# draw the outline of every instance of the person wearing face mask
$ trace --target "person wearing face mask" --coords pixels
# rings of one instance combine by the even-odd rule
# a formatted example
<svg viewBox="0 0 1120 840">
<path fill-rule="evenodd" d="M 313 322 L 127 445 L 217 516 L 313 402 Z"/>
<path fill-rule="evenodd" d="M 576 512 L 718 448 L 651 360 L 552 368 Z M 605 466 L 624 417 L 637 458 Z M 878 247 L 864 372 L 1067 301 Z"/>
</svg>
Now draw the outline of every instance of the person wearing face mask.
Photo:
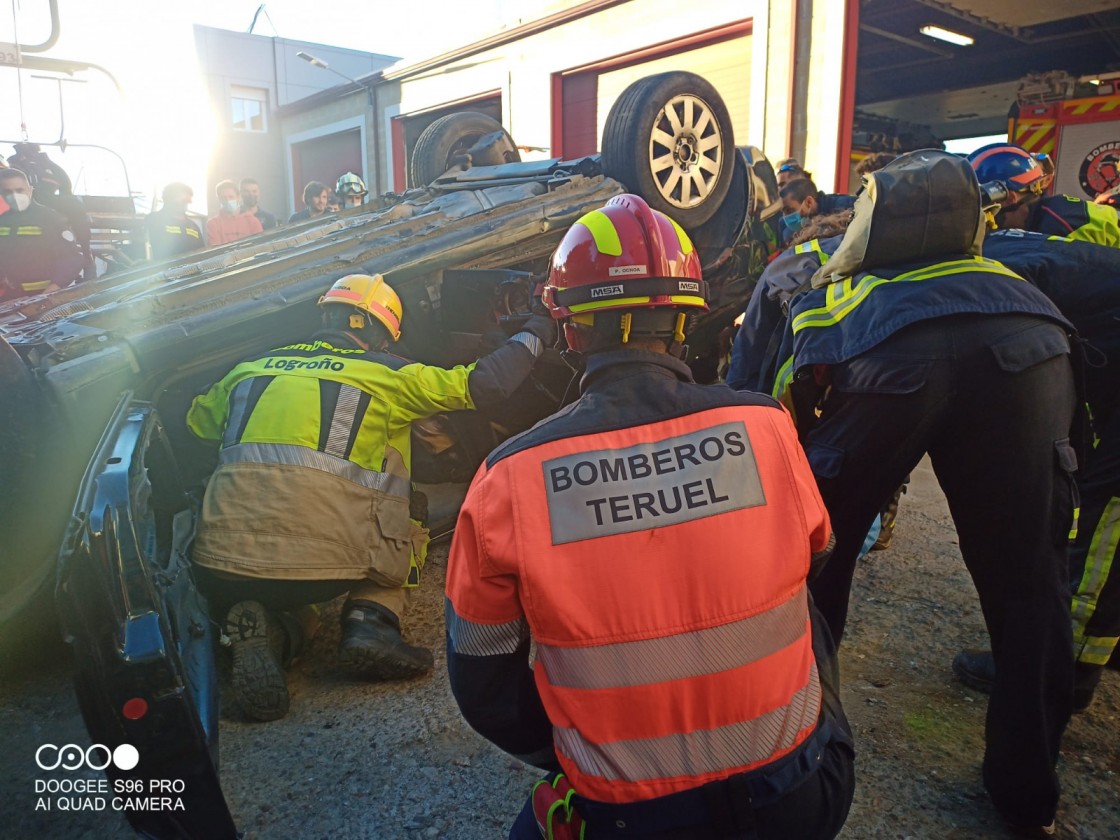
<svg viewBox="0 0 1120 840">
<path fill-rule="evenodd" d="M 215 193 L 219 203 L 219 212 L 208 219 L 206 225 L 207 243 L 211 246 L 220 245 L 236 241 L 263 231 L 262 223 L 252 213 L 242 210 L 239 200 L 239 188 L 232 180 L 225 180 L 218 183 L 215 188 Z"/>
<path fill-rule="evenodd" d="M 193 191 L 187 184 L 180 182 L 171 182 L 162 191 L 162 207 L 148 216 L 145 223 L 152 261 L 167 260 L 198 249 L 205 245 L 201 228 L 197 222 L 188 216 L 188 208 L 193 198 Z"/>
<path fill-rule="evenodd" d="M 274 214 L 264 210 L 259 206 L 260 190 L 258 181 L 253 178 L 242 178 L 240 182 L 241 211 L 254 215 L 265 230 L 277 227 L 277 220 Z"/>
<path fill-rule="evenodd" d="M 788 182 L 779 192 L 783 207 L 783 245 L 788 245 L 789 241 L 801 228 L 807 219 L 821 214 L 827 215 L 852 208 L 855 202 L 854 196 L 839 194 L 826 194 L 818 190 L 814 182 L 805 176 Z"/>
<path fill-rule="evenodd" d="M 25 173 L 18 168 L 0 169 L 0 288 L 0 302 L 34 294 L 53 291 L 73 283 L 82 271 L 84 259 L 73 233 L 62 215 L 34 201 L 33 190 Z"/>
</svg>

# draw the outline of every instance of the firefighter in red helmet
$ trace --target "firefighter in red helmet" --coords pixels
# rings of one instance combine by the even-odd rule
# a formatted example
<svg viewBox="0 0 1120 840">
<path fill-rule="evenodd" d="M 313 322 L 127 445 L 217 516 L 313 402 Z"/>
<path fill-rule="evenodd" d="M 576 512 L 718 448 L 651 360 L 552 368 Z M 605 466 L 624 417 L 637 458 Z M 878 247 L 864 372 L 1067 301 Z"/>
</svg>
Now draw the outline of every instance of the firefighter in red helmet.
<svg viewBox="0 0 1120 840">
<path fill-rule="evenodd" d="M 788 414 L 768 396 L 696 384 L 678 354 L 687 334 L 689 313 L 707 310 L 707 290 L 694 247 L 681 227 L 634 195 L 621 195 L 575 222 L 554 254 L 543 300 L 573 348 L 588 355 L 578 401 L 492 452 L 472 482 L 459 518 L 447 573 L 448 666 L 453 691 L 467 721 L 497 746 L 550 772 L 537 786 L 510 833 L 511 838 L 616 836 L 692 838 L 832 838 L 845 822 L 853 791 L 853 743 L 838 697 L 834 648 L 807 595 L 807 577 L 831 552 L 831 526 Z M 536 666 L 529 667 L 530 641 L 536 641 Z"/>
</svg>

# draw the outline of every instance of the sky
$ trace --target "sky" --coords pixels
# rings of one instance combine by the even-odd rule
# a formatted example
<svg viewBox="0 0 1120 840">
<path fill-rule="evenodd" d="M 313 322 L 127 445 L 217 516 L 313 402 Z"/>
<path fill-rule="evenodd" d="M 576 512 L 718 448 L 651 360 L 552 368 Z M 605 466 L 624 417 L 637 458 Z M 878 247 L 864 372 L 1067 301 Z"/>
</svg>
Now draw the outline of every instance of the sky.
<svg viewBox="0 0 1120 840">
<path fill-rule="evenodd" d="M 11 143 L 23 139 L 51 144 L 64 135 L 69 144 L 67 150 L 47 149 L 75 180 L 77 193 L 124 194 L 126 186 L 134 192 L 151 193 L 170 180 L 195 182 L 196 210 L 203 205 L 199 181 L 214 134 L 214 121 L 198 75 L 193 24 L 246 32 L 261 0 L 58 0 L 60 33 L 57 45 L 41 55 L 102 65 L 120 83 L 120 94 L 104 72 L 82 73 L 79 80 L 59 80 L 56 74 L 0 66 L 0 154 L 11 155 Z M 308 0 L 270 0 L 258 16 L 252 32 L 416 59 L 432 56 L 518 23 L 523 15 L 537 17 L 559 0 Z M 0 4 L 0 41 L 37 45 L 47 40 L 50 30 L 48 0 L 9 0 Z M 108 147 L 111 151 L 89 148 L 85 144 Z M 113 151 L 127 162 L 123 167 Z"/>
</svg>

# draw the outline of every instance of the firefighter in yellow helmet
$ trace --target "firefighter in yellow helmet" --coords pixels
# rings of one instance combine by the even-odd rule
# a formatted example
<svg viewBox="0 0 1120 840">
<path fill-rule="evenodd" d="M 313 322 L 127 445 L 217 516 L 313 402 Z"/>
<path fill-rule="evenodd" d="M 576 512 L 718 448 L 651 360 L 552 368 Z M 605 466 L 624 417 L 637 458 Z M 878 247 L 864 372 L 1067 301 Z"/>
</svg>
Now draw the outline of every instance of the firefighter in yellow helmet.
<svg viewBox="0 0 1120 840">
<path fill-rule="evenodd" d="M 233 654 L 232 690 L 247 716 L 261 720 L 277 719 L 288 712 L 289 698 L 282 665 L 301 635 L 290 611 L 349 593 L 343 612 L 339 661 L 358 677 L 395 680 L 425 673 L 434 665 L 431 651 L 405 643 L 399 630 L 408 587 L 418 585 L 428 534 L 410 515 L 410 423 L 441 412 L 485 407 L 503 401 L 525 378 L 544 349 L 555 341 L 555 326 L 548 316 L 532 316 L 521 331 L 475 364 L 448 369 L 411 362 L 385 351 L 401 337 L 402 301 L 379 274 L 341 277 L 320 299 L 324 328 L 305 342 L 285 346 L 240 364 L 193 403 L 186 421 L 197 437 L 220 443 L 218 466 L 208 483 L 194 549 L 195 571 L 216 615 L 223 615 Z"/>
</svg>

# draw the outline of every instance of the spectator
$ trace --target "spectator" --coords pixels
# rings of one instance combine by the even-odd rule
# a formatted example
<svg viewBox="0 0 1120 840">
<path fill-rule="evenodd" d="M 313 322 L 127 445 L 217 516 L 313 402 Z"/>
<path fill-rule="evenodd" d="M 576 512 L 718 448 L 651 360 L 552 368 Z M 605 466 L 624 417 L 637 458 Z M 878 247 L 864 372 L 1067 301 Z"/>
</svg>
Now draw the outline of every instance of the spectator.
<svg viewBox="0 0 1120 840">
<path fill-rule="evenodd" d="M 64 217 L 55 211 L 33 200 L 34 191 L 23 171 L 13 168 L 0 169 L 0 200 L 6 208 L 0 215 L 0 301 L 43 292 L 50 292 L 73 283 L 83 269 L 83 256 Z"/>
<path fill-rule="evenodd" d="M 278 224 L 275 215 L 259 207 L 260 190 L 258 180 L 251 178 L 242 178 L 240 182 L 241 211 L 250 213 L 256 217 L 264 230 L 275 228 Z"/>
<path fill-rule="evenodd" d="M 787 183 L 780 191 L 784 214 L 782 218 L 784 230 L 783 235 L 783 245 L 788 245 L 789 241 L 800 229 L 806 219 L 822 214 L 830 214 L 853 207 L 856 199 L 851 195 L 826 194 L 818 190 L 813 181 L 807 177 L 801 177 Z"/>
<path fill-rule="evenodd" d="M 223 180 L 216 185 L 215 192 L 219 202 L 219 212 L 206 221 L 207 244 L 211 246 L 226 244 L 262 232 L 262 223 L 251 213 L 242 210 L 239 205 L 237 185 L 231 180 Z"/>
<path fill-rule="evenodd" d="M 289 223 L 297 222 L 321 217 L 327 210 L 327 204 L 330 191 L 326 185 L 317 181 L 311 181 L 305 186 L 303 193 L 304 209 L 293 214 L 289 219 Z"/>
<path fill-rule="evenodd" d="M 810 173 L 806 172 L 799 161 L 793 158 L 789 158 L 780 161 L 776 170 L 776 177 L 779 188 L 782 188 L 792 181 L 802 178 L 811 178 Z"/>
<path fill-rule="evenodd" d="M 198 223 L 188 216 L 188 208 L 193 198 L 193 190 L 183 182 L 171 182 L 162 190 L 162 207 L 148 216 L 145 222 L 152 261 L 167 260 L 200 248 L 204 245 L 202 230 Z"/>
<path fill-rule="evenodd" d="M 855 170 L 856 174 L 861 176 L 873 172 L 880 170 L 896 158 L 896 154 L 889 152 L 878 152 L 869 155 L 858 163 Z"/>
<path fill-rule="evenodd" d="M 329 195 L 327 201 L 327 212 L 334 213 L 340 212 L 342 209 L 342 199 L 337 193 L 332 191 Z"/>
</svg>

